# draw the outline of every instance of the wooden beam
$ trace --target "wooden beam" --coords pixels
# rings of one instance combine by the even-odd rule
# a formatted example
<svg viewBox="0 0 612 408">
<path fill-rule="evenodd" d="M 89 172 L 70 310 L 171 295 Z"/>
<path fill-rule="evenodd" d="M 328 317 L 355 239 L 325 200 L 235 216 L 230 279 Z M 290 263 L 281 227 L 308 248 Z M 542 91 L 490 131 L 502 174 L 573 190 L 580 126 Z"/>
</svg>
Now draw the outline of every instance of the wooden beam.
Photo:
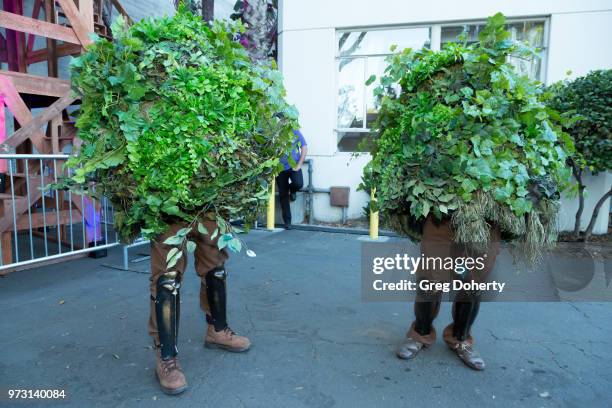
<svg viewBox="0 0 612 408">
<path fill-rule="evenodd" d="M 59 117 L 57 116 L 51 120 L 50 124 L 51 128 L 50 130 L 52 150 L 52 154 L 60 154 L 59 145 L 59 127 L 62 119 L 61 114 L 61 109 L 59 112 Z"/>
<path fill-rule="evenodd" d="M 94 4 L 93 0 L 79 0 L 79 10 L 88 31 L 90 32 L 94 32 Z"/>
<path fill-rule="evenodd" d="M 33 120 L 32 114 L 23 100 L 20 96 L 16 88 L 13 84 L 10 77 L 0 74 L 0 92 L 5 96 L 5 103 L 21 126 L 25 126 L 29 122 Z M 30 139 L 39 152 L 46 153 L 46 148 L 44 144 L 44 134 L 39 129 L 32 134 Z"/>
<path fill-rule="evenodd" d="M 118 12 L 124 16 L 129 24 L 133 24 L 133 20 L 131 18 L 120 3 L 119 0 L 111 0 L 112 5 L 115 7 Z"/>
<path fill-rule="evenodd" d="M 46 38 L 46 53 L 47 71 L 49 77 L 58 77 L 58 70 L 57 41 L 50 38 Z M 44 2 L 45 14 L 45 18 L 48 23 L 56 24 L 55 4 L 54 0 L 40 0 Z M 80 46 L 71 44 L 65 44 L 71 46 L 78 47 L 80 53 Z M 30 64 L 29 54 L 26 57 Z"/>
<path fill-rule="evenodd" d="M 72 44 L 66 43 L 68 44 L 61 44 L 56 46 L 56 54 L 58 58 L 63 56 L 74 55 L 80 54 L 81 50 L 80 45 Z M 47 57 L 49 52 L 48 47 L 43 49 L 35 50 L 31 52 L 27 55 L 28 64 L 31 64 L 44 61 L 47 61 Z M 50 39 L 46 39 L 49 41 L 54 41 L 56 40 Z"/>
<path fill-rule="evenodd" d="M 78 98 L 70 92 L 69 93 L 60 98 L 38 115 L 26 123 L 19 129 L 5 140 L 4 144 L 12 147 L 16 147 L 23 143 L 28 138 L 32 140 L 37 137 L 37 133 L 42 133 L 39 128 L 50 121 L 52 121 L 59 116 L 61 118 L 62 111 L 73 103 Z M 59 149 L 57 129 L 52 129 L 51 136 L 52 136 L 53 146 Z M 53 153 L 60 153 L 57 151 L 53 151 Z"/>
<path fill-rule="evenodd" d="M 38 76 L 11 71 L 0 71 L 0 76 L 8 77 L 19 93 L 24 93 L 57 97 L 60 97 L 65 95 L 71 91 L 71 86 L 69 81 L 55 78 Z"/>
<path fill-rule="evenodd" d="M 18 43 L 18 32 L 14 30 L 5 30 L 7 51 L 7 57 L 8 69 L 14 71 L 21 71 L 18 63 L 17 47 Z M 9 13 L 13 13 L 19 15 L 19 9 L 17 5 L 14 1 L 10 0 L 11 1 L 3 1 L 3 10 Z"/>
<path fill-rule="evenodd" d="M 60 137 L 60 141 L 65 140 L 72 141 L 77 135 L 77 128 L 73 125 L 67 125 L 65 122 L 62 126 L 62 131 Z"/>
<path fill-rule="evenodd" d="M 9 232 L 4 232 L 0 234 L 0 244 L 2 247 L 2 260 L 4 266 L 13 262 L 12 257 L 13 246 L 12 245 L 12 234 Z"/>
<path fill-rule="evenodd" d="M 71 26 L 80 42 L 83 48 L 84 48 L 93 43 L 89 36 L 91 32 L 88 28 L 88 25 L 79 11 L 76 6 L 73 0 L 58 0 L 59 3 L 64 13 L 69 21 Z"/>
<path fill-rule="evenodd" d="M 32 16 L 33 19 L 38 20 L 43 0 L 35 0 L 34 3 L 33 9 Z M 33 51 L 34 44 L 35 40 L 35 35 L 30 33 L 27 38 L 27 51 L 28 53 Z"/>
<path fill-rule="evenodd" d="M 24 124 L 32 119 L 32 114 L 20 96 L 10 77 L 0 73 L 0 92 L 2 92 L 5 98 L 5 102 L 19 123 Z"/>
<path fill-rule="evenodd" d="M 17 32 L 17 56 L 18 60 L 19 72 L 27 73 L 27 67 L 26 56 L 27 52 L 26 37 L 25 33 L 21 32 Z M 16 7 L 13 11 L 19 15 L 24 15 L 23 0 L 13 0 Z"/>
<path fill-rule="evenodd" d="M 41 36 L 55 39 L 75 44 L 81 44 L 80 38 L 75 33 L 73 29 L 56 24 L 49 23 L 39 20 L 35 20 L 31 18 L 4 11 L 0 11 L 0 26 L 9 29 L 21 32 L 30 33 Z"/>
</svg>

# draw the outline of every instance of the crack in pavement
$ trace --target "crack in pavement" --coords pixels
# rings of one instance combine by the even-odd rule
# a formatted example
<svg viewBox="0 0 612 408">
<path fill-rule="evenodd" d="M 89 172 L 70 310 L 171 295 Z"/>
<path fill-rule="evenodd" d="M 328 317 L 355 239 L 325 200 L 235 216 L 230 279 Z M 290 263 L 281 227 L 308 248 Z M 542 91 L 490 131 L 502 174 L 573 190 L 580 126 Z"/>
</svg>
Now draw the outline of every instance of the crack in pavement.
<svg viewBox="0 0 612 408">
<path fill-rule="evenodd" d="M 574 302 L 568 302 L 570 301 L 566 302 L 564 303 L 566 303 L 583 316 L 586 320 L 590 324 L 601 331 L 604 331 L 604 329 L 596 324 L 594 322 L 592 318 L 584 311 L 577 306 L 576 306 Z"/>
</svg>

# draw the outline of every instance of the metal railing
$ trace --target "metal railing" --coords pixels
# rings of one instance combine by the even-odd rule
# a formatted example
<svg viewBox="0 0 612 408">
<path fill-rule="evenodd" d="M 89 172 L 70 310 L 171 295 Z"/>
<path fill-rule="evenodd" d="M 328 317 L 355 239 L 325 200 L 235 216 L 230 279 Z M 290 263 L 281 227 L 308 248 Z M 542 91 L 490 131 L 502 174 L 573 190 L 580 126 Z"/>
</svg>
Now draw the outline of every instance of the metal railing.
<svg viewBox="0 0 612 408">
<path fill-rule="evenodd" d="M 63 163 L 71 156 L 65 155 L 13 154 L 0 154 L 0 272 L 31 264 L 113 247 L 119 243 L 118 236 L 113 227 L 114 212 L 107 198 L 101 200 L 67 191 L 50 189 L 49 185 L 58 181 L 59 177 L 70 176 L 70 170 L 64 168 Z"/>
</svg>

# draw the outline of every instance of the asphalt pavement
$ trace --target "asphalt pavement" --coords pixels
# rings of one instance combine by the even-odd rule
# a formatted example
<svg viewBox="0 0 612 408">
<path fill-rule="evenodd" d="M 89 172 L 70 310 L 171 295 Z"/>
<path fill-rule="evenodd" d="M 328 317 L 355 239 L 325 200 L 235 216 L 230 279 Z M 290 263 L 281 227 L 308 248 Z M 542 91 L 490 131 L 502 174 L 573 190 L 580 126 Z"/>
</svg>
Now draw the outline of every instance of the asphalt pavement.
<svg viewBox="0 0 612 408">
<path fill-rule="evenodd" d="M 0 280 L 0 374 L 1 406 L 140 407 L 455 407 L 612 407 L 612 302 L 492 302 L 483 304 L 473 331 L 476 347 L 488 363 L 485 372 L 476 372 L 465 367 L 441 341 L 411 361 L 401 361 L 393 355 L 412 319 L 412 304 L 405 302 L 363 302 L 361 298 L 360 256 L 362 241 L 358 235 L 293 230 L 276 232 L 253 231 L 244 240 L 257 256 L 233 255 L 227 265 L 229 288 L 229 319 L 232 329 L 251 338 L 254 347 L 246 354 L 233 354 L 203 348 L 205 321 L 198 303 L 199 282 L 191 264 L 186 272 L 182 292 L 182 312 L 179 341 L 180 359 L 191 388 L 181 396 L 169 397 L 160 392 L 154 373 L 154 356 L 146 330 L 149 304 L 147 261 L 131 263 L 131 272 L 107 267 L 121 264 L 121 251 L 117 248 L 101 259 L 82 259 L 13 273 Z M 66 398 L 61 401 L 13 401 L 6 398 L 7 389 L 66 389 Z M 439 332 L 450 320 L 450 305 L 445 303 L 435 324 Z M 132 250 L 133 259 L 147 254 L 147 246 Z"/>
</svg>

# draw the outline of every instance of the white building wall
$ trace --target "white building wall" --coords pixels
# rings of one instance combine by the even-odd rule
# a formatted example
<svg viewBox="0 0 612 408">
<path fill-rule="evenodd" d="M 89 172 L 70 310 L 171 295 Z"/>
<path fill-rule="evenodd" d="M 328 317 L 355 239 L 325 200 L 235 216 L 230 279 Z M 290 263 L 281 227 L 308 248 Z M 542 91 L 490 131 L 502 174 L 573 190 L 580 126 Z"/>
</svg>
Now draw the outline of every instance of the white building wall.
<svg viewBox="0 0 612 408">
<path fill-rule="evenodd" d="M 593 208 L 606 191 L 612 187 L 612 173 L 608 172 L 595 176 L 588 174 L 583 176 L 583 181 L 587 187 L 585 194 L 585 204 L 581 220 L 581 224 L 583 231 L 588 225 L 592 215 Z M 574 229 L 575 217 L 579 202 L 576 197 L 566 195 L 562 198 L 559 219 L 559 228 L 563 231 L 571 231 Z M 607 232 L 610 203 L 609 199 L 601 208 L 598 215 L 594 230 L 594 233 L 599 234 Z"/>
<path fill-rule="evenodd" d="M 289 99 L 299 110 L 302 129 L 309 146 L 309 156 L 314 162 L 314 184 L 318 189 L 333 186 L 351 186 L 351 197 L 348 218 L 358 218 L 369 198 L 364 193 L 356 191 L 363 167 L 370 159 L 367 154 L 351 160 L 351 153 L 336 152 L 336 71 L 335 50 L 337 29 L 432 23 L 464 22 L 471 20 L 481 20 L 500 11 L 510 18 L 549 17 L 549 44 L 545 76 L 547 84 L 567 77 L 565 72 L 572 70 L 570 77 L 581 76 L 594 69 L 612 67 L 612 55 L 609 51 L 609 40 L 612 36 L 612 3 L 608 0 L 508 0 L 504 1 L 476 0 L 459 2 L 452 0 L 439 0 L 426 3 L 402 0 L 379 0 L 375 2 L 368 0 L 281 0 L 279 13 L 280 37 L 279 44 L 280 50 L 279 63 L 284 76 Z M 589 193 L 583 219 L 585 228 L 595 202 L 610 187 L 612 176 L 588 177 L 587 186 Z M 317 220 L 337 222 L 340 218 L 340 210 L 329 206 L 329 197 L 320 193 L 315 199 L 314 213 Z M 573 200 L 565 198 L 562 204 L 560 227 L 566 229 L 573 225 L 573 213 L 577 204 Z M 606 232 L 609 203 L 605 203 L 595 228 L 596 233 Z"/>
<path fill-rule="evenodd" d="M 146 17 L 152 17 L 150 18 L 161 17 L 167 15 L 173 15 L 175 11 L 174 5 L 172 0 L 118 0 L 131 18 L 136 21 Z"/>
<path fill-rule="evenodd" d="M 582 76 L 595 69 L 612 69 L 612 55 L 609 42 L 612 37 L 612 2 L 608 2 L 608 11 L 602 11 L 574 13 L 553 14 L 550 18 L 550 32 L 547 68 L 547 84 L 560 80 Z M 566 75 L 568 71 L 572 71 L 570 75 Z"/>
</svg>

